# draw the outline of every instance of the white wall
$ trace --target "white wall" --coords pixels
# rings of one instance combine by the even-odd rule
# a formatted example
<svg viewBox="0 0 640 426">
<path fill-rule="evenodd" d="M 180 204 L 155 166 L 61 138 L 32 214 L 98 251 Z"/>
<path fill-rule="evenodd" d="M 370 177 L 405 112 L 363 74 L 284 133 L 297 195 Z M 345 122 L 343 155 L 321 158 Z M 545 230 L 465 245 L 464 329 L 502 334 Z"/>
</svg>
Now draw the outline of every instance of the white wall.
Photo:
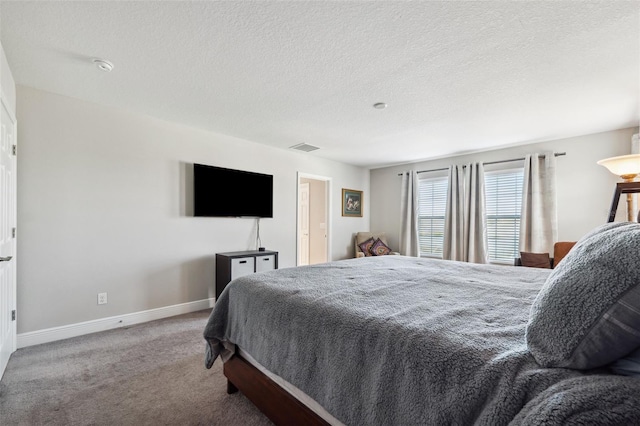
<svg viewBox="0 0 640 426">
<path fill-rule="evenodd" d="M 369 229 L 368 203 L 363 218 L 343 218 L 340 213 L 341 187 L 369 190 L 369 170 L 318 158 L 313 155 L 284 150 L 191 128 L 18 85 L 19 156 L 18 195 L 18 251 L 20 259 L 18 271 L 18 332 L 22 333 L 209 298 L 214 296 L 214 254 L 218 252 L 255 249 L 255 219 L 195 218 L 188 215 L 187 205 L 189 182 L 186 163 L 201 163 L 274 175 L 274 218 L 261 220 L 261 240 L 267 249 L 279 251 L 280 268 L 295 266 L 297 172 L 332 177 L 332 260 L 352 257 L 352 237 L 355 232 Z M 97 306 L 96 299 L 98 292 L 108 292 L 108 304 Z"/>
<path fill-rule="evenodd" d="M 398 246 L 400 206 L 400 181 L 399 172 L 405 170 L 426 170 L 447 167 L 452 164 L 464 164 L 474 161 L 489 162 L 523 157 L 526 154 L 548 150 L 559 152 L 566 152 L 566 156 L 557 157 L 557 182 L 558 238 L 562 241 L 575 241 L 591 229 L 606 222 L 616 183 L 618 179 L 605 168 L 596 164 L 599 159 L 631 153 L 631 136 L 637 132 L 637 127 L 608 132 L 558 140 L 518 146 L 502 149 L 378 169 L 371 171 L 371 231 L 386 231 L 392 248 Z M 621 199 L 617 220 L 623 220 L 620 212 L 625 209 L 626 201 Z"/>
<path fill-rule="evenodd" d="M 8 106 L 12 113 L 16 111 L 16 92 L 15 83 L 3 48 L 0 43 L 0 87 L 2 91 L 5 98 L 9 104 Z"/>
</svg>

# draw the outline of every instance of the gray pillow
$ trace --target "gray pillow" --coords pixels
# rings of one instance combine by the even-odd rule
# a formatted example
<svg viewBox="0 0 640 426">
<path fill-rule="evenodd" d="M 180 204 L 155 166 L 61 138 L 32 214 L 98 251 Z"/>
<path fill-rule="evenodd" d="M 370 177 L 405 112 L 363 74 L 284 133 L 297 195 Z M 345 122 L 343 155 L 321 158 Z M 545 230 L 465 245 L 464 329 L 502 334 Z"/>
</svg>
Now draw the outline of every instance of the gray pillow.
<svg viewBox="0 0 640 426">
<path fill-rule="evenodd" d="M 596 229 L 583 237 L 550 275 L 533 303 L 526 331 L 526 337 L 528 348 L 538 363 L 546 367 L 563 367 L 579 369 L 588 369 L 606 365 L 640 347 L 640 223 L 609 223 Z"/>
<path fill-rule="evenodd" d="M 616 361 L 610 365 L 610 367 L 613 373 L 621 375 L 630 376 L 640 377 L 640 348 L 639 348 L 627 356 Z"/>
</svg>

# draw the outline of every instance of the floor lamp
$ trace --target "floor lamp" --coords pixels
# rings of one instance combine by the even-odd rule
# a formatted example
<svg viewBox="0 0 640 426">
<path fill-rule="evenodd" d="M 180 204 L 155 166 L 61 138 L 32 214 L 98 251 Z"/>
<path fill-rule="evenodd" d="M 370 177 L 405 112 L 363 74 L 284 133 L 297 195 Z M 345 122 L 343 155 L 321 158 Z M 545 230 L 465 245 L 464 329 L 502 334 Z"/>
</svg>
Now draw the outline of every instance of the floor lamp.
<svg viewBox="0 0 640 426">
<path fill-rule="evenodd" d="M 609 215 L 608 222 L 613 222 L 617 209 L 620 195 L 624 193 L 627 194 L 627 221 L 635 221 L 633 206 L 633 193 L 640 193 L 640 182 L 634 181 L 640 172 L 640 154 L 634 154 L 608 158 L 598 161 L 597 164 L 604 166 L 612 173 L 622 178 L 624 182 L 618 182 L 615 189 L 614 197 Z M 640 222 L 640 214 L 638 217 Z"/>
</svg>

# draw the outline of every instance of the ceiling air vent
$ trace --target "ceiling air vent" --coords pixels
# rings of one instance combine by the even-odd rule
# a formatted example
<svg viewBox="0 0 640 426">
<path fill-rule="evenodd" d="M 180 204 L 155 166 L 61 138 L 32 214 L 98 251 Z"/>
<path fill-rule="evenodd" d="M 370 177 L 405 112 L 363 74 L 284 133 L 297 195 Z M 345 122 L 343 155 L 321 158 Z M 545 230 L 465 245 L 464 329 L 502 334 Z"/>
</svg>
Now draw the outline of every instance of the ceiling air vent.
<svg viewBox="0 0 640 426">
<path fill-rule="evenodd" d="M 290 147 L 290 149 L 294 149 L 306 152 L 309 152 L 314 151 L 319 149 L 318 147 L 311 145 L 303 143 L 296 145 Z"/>
</svg>

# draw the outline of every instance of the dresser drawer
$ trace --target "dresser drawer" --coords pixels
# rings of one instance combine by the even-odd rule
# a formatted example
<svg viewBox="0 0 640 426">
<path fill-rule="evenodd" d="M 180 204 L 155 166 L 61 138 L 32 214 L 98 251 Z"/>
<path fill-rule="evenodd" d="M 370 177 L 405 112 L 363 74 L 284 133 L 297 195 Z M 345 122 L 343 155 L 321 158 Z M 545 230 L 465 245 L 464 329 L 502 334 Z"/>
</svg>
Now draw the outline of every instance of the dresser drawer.
<svg viewBox="0 0 640 426">
<path fill-rule="evenodd" d="M 256 259 L 256 272 L 260 272 L 272 270 L 276 269 L 275 266 L 275 255 L 266 255 L 264 256 L 258 256 L 254 259 Z"/>
<path fill-rule="evenodd" d="M 237 258 L 231 259 L 231 278 L 232 280 L 246 275 L 254 273 L 254 257 L 245 257 L 241 258 Z"/>
</svg>

